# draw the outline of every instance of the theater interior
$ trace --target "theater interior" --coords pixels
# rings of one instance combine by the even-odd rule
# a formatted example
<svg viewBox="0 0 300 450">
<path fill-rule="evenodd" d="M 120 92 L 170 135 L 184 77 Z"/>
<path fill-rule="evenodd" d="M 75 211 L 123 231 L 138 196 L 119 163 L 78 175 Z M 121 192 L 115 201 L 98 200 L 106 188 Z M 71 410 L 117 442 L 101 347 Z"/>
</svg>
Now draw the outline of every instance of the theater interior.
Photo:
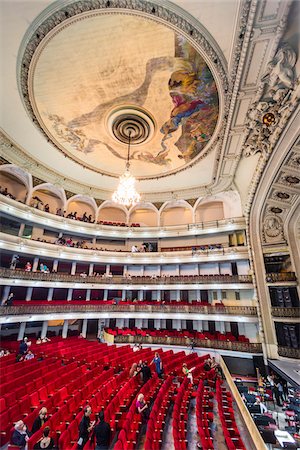
<svg viewBox="0 0 300 450">
<path fill-rule="evenodd" d="M 296 0 L 22 0 L 0 1 L 1 71 L 0 168 L 0 449 L 117 450 L 229 450 L 300 449 L 300 194 L 300 1 Z M 102 411 L 109 430 L 107 440 L 101 441 Z"/>
</svg>

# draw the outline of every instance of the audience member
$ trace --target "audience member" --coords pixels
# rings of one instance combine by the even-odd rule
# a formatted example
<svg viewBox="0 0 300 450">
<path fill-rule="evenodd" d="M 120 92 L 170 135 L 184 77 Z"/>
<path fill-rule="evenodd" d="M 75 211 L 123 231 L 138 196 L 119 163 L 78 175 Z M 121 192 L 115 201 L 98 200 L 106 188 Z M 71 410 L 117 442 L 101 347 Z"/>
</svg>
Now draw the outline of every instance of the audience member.
<svg viewBox="0 0 300 450">
<path fill-rule="evenodd" d="M 32 427 L 31 433 L 33 434 L 37 431 L 43 426 L 47 419 L 47 408 L 44 407 L 43 406 L 39 412 L 39 414 L 37 417 L 34 421 Z"/>
<path fill-rule="evenodd" d="M 137 413 L 141 414 L 142 415 L 142 419 L 144 423 L 148 420 L 149 416 L 149 411 L 148 406 L 145 401 L 144 396 L 142 393 L 140 393 L 137 398 L 136 405 Z"/>
<path fill-rule="evenodd" d="M 108 450 L 110 445 L 111 433 L 110 425 L 106 422 L 105 423 L 105 418 L 104 413 L 102 410 L 99 414 L 99 421 L 95 427 L 93 433 L 91 440 L 93 443 L 95 438 L 96 440 L 96 445 L 95 450 Z"/>
<path fill-rule="evenodd" d="M 261 414 L 267 413 L 268 411 L 268 410 L 265 404 L 261 401 L 259 397 L 256 397 L 256 401 L 255 401 L 254 405 L 258 405 L 260 406 L 260 410 Z"/>
<path fill-rule="evenodd" d="M 150 368 L 148 366 L 147 361 L 144 361 L 142 365 L 141 369 L 143 384 L 145 384 L 152 376 Z"/>
<path fill-rule="evenodd" d="M 31 350 L 28 350 L 27 354 L 26 354 L 24 359 L 26 360 L 30 360 L 35 358 L 35 356 Z"/>
<path fill-rule="evenodd" d="M 193 385 L 193 378 L 192 371 L 196 368 L 194 367 L 190 369 L 189 370 L 186 363 L 183 363 L 182 370 L 183 374 L 189 379 L 191 384 Z"/>
<path fill-rule="evenodd" d="M 32 268 L 32 266 L 30 262 L 28 261 L 25 266 L 25 272 L 30 272 Z"/>
<path fill-rule="evenodd" d="M 138 367 L 137 363 L 133 363 L 129 372 L 129 377 L 131 378 L 137 375 L 138 373 L 137 367 Z"/>
<path fill-rule="evenodd" d="M 12 293 L 10 293 L 6 300 L 6 301 L 3 302 L 3 305 L 6 306 L 13 306 L 14 294 Z"/>
<path fill-rule="evenodd" d="M 19 260 L 19 255 L 15 254 L 12 257 L 10 265 L 10 269 L 13 270 L 17 269 L 16 268 L 16 266 Z"/>
<path fill-rule="evenodd" d="M 11 441 L 12 444 L 20 447 L 20 450 L 24 450 L 27 445 L 27 441 L 29 440 L 28 430 L 26 426 L 22 420 L 18 420 L 20 421 L 17 421 L 14 427 L 14 430 L 12 434 Z"/>
<path fill-rule="evenodd" d="M 94 421 L 90 421 L 90 416 L 92 412 L 92 410 L 90 406 L 86 406 L 84 409 L 84 414 L 82 419 L 79 425 L 79 436 L 77 444 L 77 450 L 79 450 L 83 449 L 89 438 L 89 434 L 92 429 L 94 425 Z"/>
<path fill-rule="evenodd" d="M 24 340 L 20 343 L 19 348 L 19 354 L 21 355 L 25 355 L 28 349 L 28 338 L 26 337 L 24 337 Z"/>
<path fill-rule="evenodd" d="M 46 426 L 43 431 L 43 435 L 39 441 L 33 446 L 34 450 L 45 449 L 47 449 L 52 450 L 56 448 L 54 441 L 52 437 L 50 437 L 50 427 Z"/>
<path fill-rule="evenodd" d="M 161 378 L 163 373 L 163 366 L 162 361 L 158 353 L 156 351 L 154 359 L 152 360 L 151 364 L 154 363 L 155 365 L 155 369 L 157 374 L 159 378 Z"/>
</svg>

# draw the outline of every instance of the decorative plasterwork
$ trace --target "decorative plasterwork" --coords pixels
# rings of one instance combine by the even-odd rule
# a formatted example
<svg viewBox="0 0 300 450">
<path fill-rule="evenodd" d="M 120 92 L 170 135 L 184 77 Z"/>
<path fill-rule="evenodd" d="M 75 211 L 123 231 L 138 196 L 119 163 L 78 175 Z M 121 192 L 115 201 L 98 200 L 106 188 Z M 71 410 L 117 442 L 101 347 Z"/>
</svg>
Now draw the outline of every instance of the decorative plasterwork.
<svg viewBox="0 0 300 450">
<path fill-rule="evenodd" d="M 220 104 L 220 114 L 217 127 L 212 139 L 199 156 L 183 166 L 164 173 L 147 176 L 140 175 L 140 178 L 146 180 L 154 178 L 166 177 L 173 173 L 188 169 L 207 156 L 207 154 L 219 146 L 224 134 L 224 129 L 222 120 L 223 110 L 227 110 L 228 96 L 223 102 L 223 93 L 228 91 L 226 64 L 221 52 L 217 45 L 207 31 L 192 17 L 179 8 L 167 2 L 152 2 L 140 0 L 116 0 L 109 2 L 101 0 L 94 1 L 88 0 L 82 2 L 62 2 L 55 4 L 34 21 L 22 44 L 19 54 L 18 73 L 20 94 L 32 120 L 49 141 L 49 136 L 45 131 L 32 106 L 32 96 L 30 78 L 32 71 L 32 63 L 48 35 L 64 24 L 68 25 L 76 18 L 86 18 L 90 14 L 124 14 L 139 15 L 152 21 L 159 22 L 176 31 L 186 38 L 199 53 L 206 59 L 218 85 Z M 117 176 L 109 172 L 103 171 L 95 166 L 86 166 L 92 170 L 110 176 Z M 80 164 L 85 166 L 82 160 L 67 152 L 66 154 Z M 61 150 L 56 140 L 51 139 L 52 144 L 59 150 Z"/>
</svg>

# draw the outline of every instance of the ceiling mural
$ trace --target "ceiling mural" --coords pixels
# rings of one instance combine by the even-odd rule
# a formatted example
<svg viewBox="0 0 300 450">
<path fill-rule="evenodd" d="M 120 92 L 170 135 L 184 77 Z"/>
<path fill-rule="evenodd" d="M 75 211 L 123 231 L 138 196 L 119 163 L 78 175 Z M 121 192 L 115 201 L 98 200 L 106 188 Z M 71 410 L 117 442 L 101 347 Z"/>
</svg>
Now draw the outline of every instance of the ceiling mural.
<svg viewBox="0 0 300 450">
<path fill-rule="evenodd" d="M 219 104 L 217 88 L 211 72 L 203 58 L 182 35 L 159 23 L 135 15 L 113 14 L 100 14 L 71 21 L 57 29 L 43 40 L 32 61 L 29 80 L 30 101 L 36 117 L 42 129 L 61 151 L 83 165 L 101 173 L 117 176 L 124 171 L 127 154 L 128 131 L 131 130 L 131 170 L 136 177 L 156 177 L 177 171 L 204 154 L 204 150 L 213 139 L 219 113 Z"/>
</svg>

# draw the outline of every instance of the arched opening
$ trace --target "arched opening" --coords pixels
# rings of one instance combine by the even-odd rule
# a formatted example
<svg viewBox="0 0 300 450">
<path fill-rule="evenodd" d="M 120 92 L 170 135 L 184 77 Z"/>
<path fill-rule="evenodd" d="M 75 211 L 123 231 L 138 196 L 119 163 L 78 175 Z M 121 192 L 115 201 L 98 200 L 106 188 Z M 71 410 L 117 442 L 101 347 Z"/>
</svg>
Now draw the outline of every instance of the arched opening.
<svg viewBox="0 0 300 450">
<path fill-rule="evenodd" d="M 126 214 L 126 212 L 120 208 L 111 206 L 107 206 L 100 209 L 98 215 L 98 222 L 110 222 L 113 224 L 126 224 L 127 219 Z"/>
<path fill-rule="evenodd" d="M 162 210 L 160 220 L 160 226 L 182 225 L 189 224 L 193 222 L 193 218 L 192 209 L 186 206 L 170 206 Z"/>
<path fill-rule="evenodd" d="M 55 214 L 59 212 L 59 210 L 62 211 L 64 206 L 63 201 L 58 192 L 52 190 L 45 186 L 45 187 L 38 188 L 33 191 L 31 196 L 30 205 L 38 209 Z"/>
<path fill-rule="evenodd" d="M 196 207 L 195 218 L 196 222 L 206 222 L 225 219 L 224 218 L 224 213 L 223 202 L 216 201 L 214 202 L 208 202 L 203 204 L 199 204 L 197 208 Z"/>
<path fill-rule="evenodd" d="M 13 172 L 9 171 L 0 170 L 0 181 L 1 193 L 7 196 L 16 200 L 25 203 L 28 191 L 27 187 L 23 181 L 12 173 Z"/>
<path fill-rule="evenodd" d="M 158 211 L 147 207 L 136 207 L 136 208 L 132 210 L 130 214 L 129 223 L 137 223 L 141 226 L 152 227 L 154 227 L 158 225 Z"/>
<path fill-rule="evenodd" d="M 71 198 L 67 206 L 66 214 L 65 215 L 66 217 L 70 216 L 75 219 L 82 220 L 86 222 L 94 222 L 95 218 L 95 209 L 92 204 L 93 199 L 87 199 L 80 197 L 78 198 Z"/>
</svg>

